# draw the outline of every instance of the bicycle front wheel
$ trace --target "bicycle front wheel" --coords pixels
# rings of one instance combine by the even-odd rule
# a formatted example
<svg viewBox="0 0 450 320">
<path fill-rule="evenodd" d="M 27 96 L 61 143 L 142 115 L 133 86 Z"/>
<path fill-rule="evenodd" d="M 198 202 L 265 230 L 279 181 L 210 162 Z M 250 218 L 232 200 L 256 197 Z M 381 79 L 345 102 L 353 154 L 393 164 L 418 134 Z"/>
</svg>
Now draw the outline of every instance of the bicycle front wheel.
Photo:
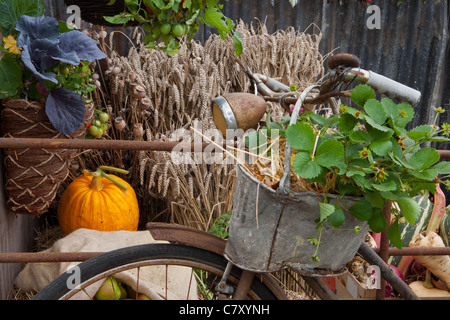
<svg viewBox="0 0 450 320">
<path fill-rule="evenodd" d="M 62 274 L 34 296 L 33 300 L 67 300 L 83 292 L 89 298 L 94 298 L 93 294 L 86 289 L 93 284 L 98 283 L 107 277 L 129 270 L 138 270 L 133 273 L 138 274 L 145 267 L 157 267 L 160 275 L 165 273 L 166 280 L 160 281 L 162 287 L 155 291 L 158 299 L 188 299 L 192 298 L 207 299 L 215 299 L 218 294 L 215 290 L 216 285 L 224 273 L 228 261 L 223 257 L 214 253 L 199 248 L 176 244 L 145 244 L 120 249 L 105 253 L 81 263 L 76 266 L 79 277 L 79 283 L 74 287 L 70 286 L 72 274 L 67 272 Z M 255 276 L 248 293 L 248 298 L 253 299 L 270 300 L 282 298 L 279 292 L 271 289 L 268 281 L 264 281 L 264 276 Z M 177 289 L 177 295 L 171 294 L 170 289 L 171 280 L 168 273 L 179 273 L 181 269 L 169 269 L 182 267 L 184 271 L 184 290 Z M 227 279 L 227 284 L 234 288 L 239 284 L 242 270 L 234 266 Z M 139 277 L 136 278 L 135 289 L 139 286 Z"/>
</svg>

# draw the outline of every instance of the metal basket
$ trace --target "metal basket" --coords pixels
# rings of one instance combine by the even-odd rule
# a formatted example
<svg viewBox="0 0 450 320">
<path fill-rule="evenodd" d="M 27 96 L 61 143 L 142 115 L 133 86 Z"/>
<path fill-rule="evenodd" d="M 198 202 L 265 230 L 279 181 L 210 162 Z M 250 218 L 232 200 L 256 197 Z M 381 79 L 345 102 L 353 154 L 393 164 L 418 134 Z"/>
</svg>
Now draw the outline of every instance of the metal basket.
<svg viewBox="0 0 450 320">
<path fill-rule="evenodd" d="M 323 200 L 323 195 L 307 192 L 302 193 L 294 192 L 290 189 L 290 162 L 291 148 L 287 145 L 286 150 L 284 175 L 277 190 L 272 189 L 254 177 L 242 166 L 238 164 L 237 175 L 237 182 L 234 194 L 233 213 L 231 220 L 229 238 L 226 245 L 225 254 L 226 258 L 243 269 L 258 272 L 272 272 L 280 270 L 289 266 L 301 274 L 312 276 L 329 276 L 343 273 L 347 262 L 353 258 L 369 230 L 367 223 L 359 221 L 349 213 L 345 213 L 345 223 L 339 228 L 344 230 L 333 230 L 325 224 L 322 232 L 321 243 L 318 253 L 320 262 L 313 262 L 311 258 L 317 248 L 306 240 L 317 233 L 315 221 L 320 215 L 318 202 Z M 294 109 L 291 119 L 291 124 L 296 122 L 301 103 L 314 85 L 303 92 Z M 345 197 L 339 201 L 347 209 L 360 200 L 360 197 Z M 327 197 L 330 203 L 335 203 L 337 196 L 329 193 Z M 358 234 L 352 230 L 356 226 L 360 226 L 361 230 Z"/>
</svg>

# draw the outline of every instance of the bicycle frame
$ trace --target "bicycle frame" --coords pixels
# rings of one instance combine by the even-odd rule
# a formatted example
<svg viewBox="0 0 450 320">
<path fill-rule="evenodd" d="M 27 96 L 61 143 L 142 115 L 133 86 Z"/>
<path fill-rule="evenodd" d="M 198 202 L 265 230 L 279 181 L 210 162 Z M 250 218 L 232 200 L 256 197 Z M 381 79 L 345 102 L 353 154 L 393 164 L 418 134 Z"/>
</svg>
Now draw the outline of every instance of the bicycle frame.
<svg viewBox="0 0 450 320">
<path fill-rule="evenodd" d="M 224 255 L 225 250 L 226 240 L 220 238 L 207 232 L 189 227 L 164 223 L 151 222 L 146 225 L 146 227 L 152 235 L 155 240 L 167 241 L 206 249 L 220 255 Z M 367 244 L 363 243 L 358 252 L 367 261 L 373 265 L 377 265 L 380 268 L 381 276 L 388 281 L 395 290 L 404 298 L 410 300 L 415 300 L 419 298 L 412 292 L 410 287 L 395 274 L 391 270 L 389 267 Z M 330 299 L 337 299 L 336 296 L 320 277 L 303 277 L 306 283 L 313 288 L 316 293 L 320 292 Z M 234 299 L 239 300 L 245 297 L 251 283 L 252 278 L 257 274 L 245 269 L 241 281 L 235 292 Z M 282 299 L 286 299 L 286 296 L 281 288 L 272 278 L 258 272 L 258 276 L 265 276 L 266 283 L 277 296 Z"/>
</svg>

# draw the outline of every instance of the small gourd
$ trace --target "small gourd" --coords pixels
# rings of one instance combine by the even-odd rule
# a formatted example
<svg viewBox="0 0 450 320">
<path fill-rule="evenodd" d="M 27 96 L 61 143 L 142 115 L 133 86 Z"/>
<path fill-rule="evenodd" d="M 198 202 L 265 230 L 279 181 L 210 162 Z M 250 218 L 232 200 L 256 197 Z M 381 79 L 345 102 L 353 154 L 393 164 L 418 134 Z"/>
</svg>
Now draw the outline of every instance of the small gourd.
<svg viewBox="0 0 450 320">
<path fill-rule="evenodd" d="M 136 194 L 132 187 L 124 180 L 114 175 L 105 174 L 104 169 L 126 174 L 128 171 L 111 167 L 101 166 L 94 172 L 83 171 L 83 175 L 75 179 L 65 190 L 59 202 L 57 213 L 59 225 L 64 233 L 68 234 L 77 229 L 82 228 L 92 229 L 102 231 L 115 231 L 120 230 L 137 231 L 139 220 L 139 209 Z"/>
</svg>

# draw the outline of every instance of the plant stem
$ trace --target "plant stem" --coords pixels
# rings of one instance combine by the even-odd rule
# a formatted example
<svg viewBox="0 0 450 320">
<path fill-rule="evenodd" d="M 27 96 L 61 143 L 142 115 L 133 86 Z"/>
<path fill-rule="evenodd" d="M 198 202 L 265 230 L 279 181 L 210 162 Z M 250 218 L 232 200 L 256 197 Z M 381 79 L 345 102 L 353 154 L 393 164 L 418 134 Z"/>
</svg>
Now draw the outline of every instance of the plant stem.
<svg viewBox="0 0 450 320">
<path fill-rule="evenodd" d="M 109 180 L 119 187 L 124 190 L 128 190 L 128 187 L 116 179 L 104 172 L 104 170 L 108 170 L 120 173 L 124 173 L 125 174 L 129 172 L 126 170 L 121 169 L 113 167 L 105 166 L 100 166 L 97 170 L 97 171 L 91 174 L 94 176 L 92 183 L 95 183 L 95 188 L 98 192 L 102 189 L 101 182 L 102 178 L 105 178 Z"/>
</svg>

